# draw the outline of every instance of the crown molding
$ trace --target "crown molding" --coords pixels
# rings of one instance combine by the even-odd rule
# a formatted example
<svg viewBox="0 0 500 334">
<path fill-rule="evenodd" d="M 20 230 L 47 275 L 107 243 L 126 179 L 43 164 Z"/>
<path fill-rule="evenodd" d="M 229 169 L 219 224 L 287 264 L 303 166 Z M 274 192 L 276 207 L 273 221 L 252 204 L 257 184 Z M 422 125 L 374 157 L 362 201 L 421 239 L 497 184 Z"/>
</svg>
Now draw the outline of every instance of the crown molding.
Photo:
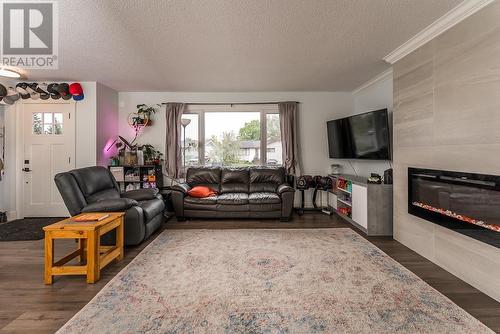
<svg viewBox="0 0 500 334">
<path fill-rule="evenodd" d="M 364 83 L 358 87 L 354 89 L 351 93 L 354 95 L 371 86 L 379 82 L 383 81 L 387 79 L 392 78 L 393 71 L 391 67 L 389 69 L 381 73 L 369 80 Z"/>
<path fill-rule="evenodd" d="M 393 64 L 423 45 L 430 41 L 452 27 L 481 9 L 496 0 L 465 0 L 441 17 L 418 33 L 410 39 L 382 59 L 389 63 Z"/>
</svg>

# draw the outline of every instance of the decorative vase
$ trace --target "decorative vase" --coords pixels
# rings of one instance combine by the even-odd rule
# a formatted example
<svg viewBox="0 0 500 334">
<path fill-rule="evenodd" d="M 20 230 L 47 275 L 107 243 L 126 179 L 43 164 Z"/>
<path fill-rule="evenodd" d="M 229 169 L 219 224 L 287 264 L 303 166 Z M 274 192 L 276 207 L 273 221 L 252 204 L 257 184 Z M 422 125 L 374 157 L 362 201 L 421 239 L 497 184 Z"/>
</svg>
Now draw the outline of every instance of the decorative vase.
<svg viewBox="0 0 500 334">
<path fill-rule="evenodd" d="M 131 165 L 129 166 L 137 165 L 138 161 L 137 151 L 126 151 L 125 154 L 125 165 Z"/>
</svg>

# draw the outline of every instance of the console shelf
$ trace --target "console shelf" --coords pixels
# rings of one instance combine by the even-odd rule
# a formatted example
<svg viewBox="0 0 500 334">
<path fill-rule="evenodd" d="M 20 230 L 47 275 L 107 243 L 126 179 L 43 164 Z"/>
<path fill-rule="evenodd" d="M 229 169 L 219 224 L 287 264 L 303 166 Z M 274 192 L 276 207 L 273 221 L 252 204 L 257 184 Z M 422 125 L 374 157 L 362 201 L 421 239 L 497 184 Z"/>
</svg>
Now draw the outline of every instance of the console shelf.
<svg viewBox="0 0 500 334">
<path fill-rule="evenodd" d="M 382 184 L 374 184 L 368 183 L 366 178 L 351 175 L 343 174 L 341 175 L 329 175 L 336 179 L 336 184 L 340 184 L 342 187 L 336 187 L 329 192 L 333 195 L 332 209 L 342 218 L 358 228 L 370 236 L 391 236 L 393 232 L 393 190 L 392 185 Z M 351 191 L 344 189 L 349 188 Z"/>
</svg>

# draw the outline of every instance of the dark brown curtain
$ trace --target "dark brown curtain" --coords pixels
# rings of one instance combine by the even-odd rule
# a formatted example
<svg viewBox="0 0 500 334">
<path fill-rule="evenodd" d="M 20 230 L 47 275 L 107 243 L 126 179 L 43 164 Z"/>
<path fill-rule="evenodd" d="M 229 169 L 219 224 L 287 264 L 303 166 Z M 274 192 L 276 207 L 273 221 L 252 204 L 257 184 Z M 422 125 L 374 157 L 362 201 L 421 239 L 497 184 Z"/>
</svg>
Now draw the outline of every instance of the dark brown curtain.
<svg viewBox="0 0 500 334">
<path fill-rule="evenodd" d="M 287 173 L 291 175 L 300 175 L 300 165 L 298 151 L 298 135 L 297 130 L 298 104 L 295 102 L 282 102 L 278 104 L 280 117 L 280 126 L 282 145 L 282 153 L 283 165 Z"/>
<path fill-rule="evenodd" d="M 165 167 L 167 175 L 175 179 L 179 177 L 181 173 L 182 162 L 181 157 L 181 120 L 185 107 L 185 103 L 166 103 L 166 133 L 165 156 Z"/>
</svg>

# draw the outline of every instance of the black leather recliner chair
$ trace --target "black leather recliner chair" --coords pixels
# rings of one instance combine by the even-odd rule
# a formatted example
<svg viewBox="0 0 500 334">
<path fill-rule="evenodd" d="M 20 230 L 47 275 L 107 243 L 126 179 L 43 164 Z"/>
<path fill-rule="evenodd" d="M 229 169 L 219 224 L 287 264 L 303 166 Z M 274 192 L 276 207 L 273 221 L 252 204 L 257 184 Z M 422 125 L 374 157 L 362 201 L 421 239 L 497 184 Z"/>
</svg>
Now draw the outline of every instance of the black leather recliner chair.
<svg viewBox="0 0 500 334">
<path fill-rule="evenodd" d="M 275 168 L 256 167 L 244 168 L 218 168 L 202 167 L 200 168 L 188 168 L 186 178 L 186 182 L 172 187 L 172 200 L 177 219 L 181 221 L 188 218 L 278 218 L 282 221 L 288 221 L 292 214 L 295 190 L 286 183 L 285 172 L 283 167 Z M 204 198 L 196 198 L 189 196 L 188 191 L 195 186 L 208 186 L 218 194 Z"/>
<path fill-rule="evenodd" d="M 130 191 L 120 194 L 119 186 L 110 171 L 106 167 L 97 166 L 83 168 L 57 174 L 54 179 L 66 206 L 72 216 L 85 212 L 125 212 L 124 229 L 124 245 L 137 245 L 147 238 L 160 227 L 163 220 L 164 203 L 157 189 L 142 189 Z M 109 233 L 102 237 L 101 242 L 107 244 L 114 242 L 114 236 Z"/>
</svg>

